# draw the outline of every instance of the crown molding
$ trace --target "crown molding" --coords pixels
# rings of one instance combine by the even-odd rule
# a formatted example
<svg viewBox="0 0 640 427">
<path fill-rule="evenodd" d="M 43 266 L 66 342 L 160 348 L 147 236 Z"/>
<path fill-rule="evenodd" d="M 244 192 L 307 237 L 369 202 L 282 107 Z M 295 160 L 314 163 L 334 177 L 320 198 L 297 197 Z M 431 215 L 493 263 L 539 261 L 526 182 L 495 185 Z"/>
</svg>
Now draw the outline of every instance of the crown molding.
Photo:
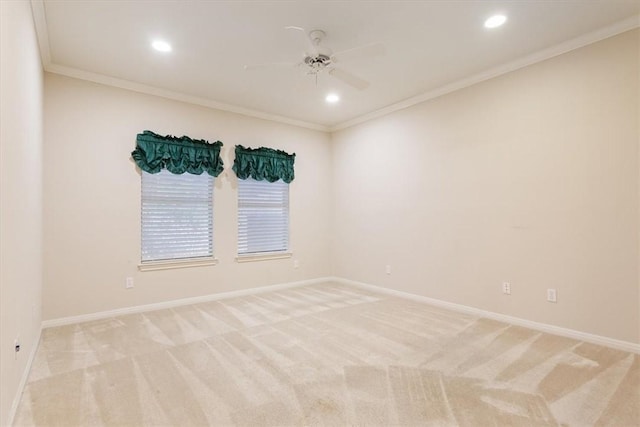
<svg viewBox="0 0 640 427">
<path fill-rule="evenodd" d="M 39 46 L 42 64 L 45 71 L 56 74 L 137 92 L 215 109 L 251 117 L 324 132 L 329 132 L 329 127 L 315 123 L 298 120 L 287 117 L 224 103 L 205 98 L 199 97 L 114 77 L 56 64 L 52 62 L 49 40 L 44 0 L 31 0 L 31 5 Z"/>
<path fill-rule="evenodd" d="M 537 52 L 508 63 L 487 70 L 478 74 L 457 81 L 424 93 L 393 104 L 347 121 L 330 127 L 330 132 L 342 130 L 367 121 L 384 116 L 389 114 L 470 86 L 519 69 L 554 57 L 639 27 L 640 27 L 640 15 L 636 15 L 626 19 L 546 49 Z"/>
<path fill-rule="evenodd" d="M 44 3 L 44 0 L 31 0 L 31 3 L 43 67 L 45 71 L 66 76 L 133 91 L 234 113 L 250 117 L 282 123 L 299 127 L 330 133 L 345 129 L 398 111 L 516 70 L 551 58 L 639 27 L 640 27 L 640 15 L 636 15 L 589 33 L 513 61 L 404 100 L 335 125 L 329 126 L 299 120 L 233 105 L 152 86 L 60 65 L 52 63 Z"/>
<path fill-rule="evenodd" d="M 156 87 L 100 74 L 69 67 L 62 66 L 55 64 L 50 64 L 44 67 L 47 72 L 119 88 L 187 103 L 238 114 L 251 117 L 319 131 L 328 132 L 329 128 L 325 126 L 313 123 L 298 120 L 278 115 L 266 113 L 259 111 L 219 102 L 212 100 Z"/>
</svg>

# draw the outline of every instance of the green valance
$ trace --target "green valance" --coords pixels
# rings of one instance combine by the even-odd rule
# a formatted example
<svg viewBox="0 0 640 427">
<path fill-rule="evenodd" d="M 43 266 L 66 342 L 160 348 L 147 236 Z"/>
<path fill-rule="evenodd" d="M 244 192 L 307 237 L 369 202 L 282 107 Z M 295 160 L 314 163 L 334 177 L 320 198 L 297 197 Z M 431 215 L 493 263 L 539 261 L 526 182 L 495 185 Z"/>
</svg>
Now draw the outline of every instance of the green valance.
<svg viewBox="0 0 640 427">
<path fill-rule="evenodd" d="M 220 156 L 220 150 L 223 145 L 220 141 L 210 143 L 204 140 L 194 140 L 186 136 L 178 138 L 170 135 L 162 136 L 147 130 L 137 136 L 135 150 L 130 154 L 140 169 L 152 174 L 159 173 L 162 169 L 166 169 L 175 174 L 187 173 L 197 175 L 207 172 L 211 176 L 217 177 L 223 170 L 223 162 Z"/>
<path fill-rule="evenodd" d="M 280 179 L 289 184 L 294 178 L 294 168 L 295 154 L 289 154 L 283 151 L 264 147 L 253 149 L 237 145 L 235 149 L 235 157 L 233 169 L 239 179 L 246 179 L 250 177 L 256 180 L 266 180 L 269 182 L 274 182 Z"/>
</svg>

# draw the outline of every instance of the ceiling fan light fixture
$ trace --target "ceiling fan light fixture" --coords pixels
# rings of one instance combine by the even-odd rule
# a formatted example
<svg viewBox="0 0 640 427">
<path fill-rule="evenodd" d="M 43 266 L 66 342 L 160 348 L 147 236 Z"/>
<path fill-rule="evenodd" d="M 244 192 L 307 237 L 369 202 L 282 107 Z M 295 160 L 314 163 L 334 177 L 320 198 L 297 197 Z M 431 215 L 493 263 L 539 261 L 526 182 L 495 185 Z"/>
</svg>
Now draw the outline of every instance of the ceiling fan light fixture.
<svg viewBox="0 0 640 427">
<path fill-rule="evenodd" d="M 507 17 L 506 16 L 501 14 L 497 14 L 490 17 L 486 20 L 484 24 L 485 28 L 491 29 L 496 28 L 501 26 L 507 21 Z"/>
<path fill-rule="evenodd" d="M 338 95 L 334 93 L 331 93 L 327 95 L 325 99 L 327 103 L 333 104 L 337 103 L 340 99 L 339 95 Z"/>
<path fill-rule="evenodd" d="M 160 52 L 167 53 L 172 51 L 172 48 L 170 44 L 162 40 L 154 40 L 151 45 L 152 45 L 153 49 Z"/>
<path fill-rule="evenodd" d="M 342 68 L 337 68 L 333 65 L 334 59 L 339 62 L 347 62 L 349 59 L 375 56 L 384 53 L 384 46 L 380 43 L 375 43 L 350 49 L 334 54 L 332 50 L 320 44 L 326 34 L 323 30 L 314 30 L 308 33 L 303 27 L 288 26 L 284 28 L 290 30 L 294 30 L 301 34 L 307 46 L 302 61 L 296 64 L 284 63 L 288 66 L 301 66 L 306 72 L 306 74 L 314 77 L 317 85 L 319 74 L 324 73 L 357 90 L 363 90 L 369 87 L 370 83 Z M 277 63 L 272 64 L 263 64 L 245 65 L 245 70 L 261 68 L 267 66 L 271 66 L 280 65 Z M 335 103 L 339 101 L 339 96 L 335 94 L 326 95 L 325 101 L 329 103 Z"/>
</svg>

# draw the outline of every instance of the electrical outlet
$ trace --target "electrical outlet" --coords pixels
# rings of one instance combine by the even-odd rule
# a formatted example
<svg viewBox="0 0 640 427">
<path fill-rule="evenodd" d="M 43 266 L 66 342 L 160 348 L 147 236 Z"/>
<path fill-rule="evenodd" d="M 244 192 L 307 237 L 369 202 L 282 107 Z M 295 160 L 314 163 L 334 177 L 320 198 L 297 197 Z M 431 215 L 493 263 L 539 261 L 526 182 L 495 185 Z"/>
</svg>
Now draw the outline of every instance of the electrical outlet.
<svg viewBox="0 0 640 427">
<path fill-rule="evenodd" d="M 502 292 L 505 294 L 509 295 L 511 294 L 511 290 L 510 283 L 508 282 L 503 282 L 502 285 Z"/>
<path fill-rule="evenodd" d="M 391 267 L 390 265 L 386 265 L 385 270 L 386 274 L 389 275 L 391 274 Z"/>
<path fill-rule="evenodd" d="M 547 301 L 550 302 L 556 303 L 557 301 L 557 293 L 556 289 L 550 289 L 552 288 L 548 289 L 547 290 Z"/>
<path fill-rule="evenodd" d="M 295 259 L 293 263 L 294 269 L 298 269 L 299 267 L 299 260 Z"/>
<path fill-rule="evenodd" d="M 134 287 L 134 281 L 133 277 L 128 277 L 126 278 L 125 287 L 126 289 L 130 289 Z"/>
</svg>

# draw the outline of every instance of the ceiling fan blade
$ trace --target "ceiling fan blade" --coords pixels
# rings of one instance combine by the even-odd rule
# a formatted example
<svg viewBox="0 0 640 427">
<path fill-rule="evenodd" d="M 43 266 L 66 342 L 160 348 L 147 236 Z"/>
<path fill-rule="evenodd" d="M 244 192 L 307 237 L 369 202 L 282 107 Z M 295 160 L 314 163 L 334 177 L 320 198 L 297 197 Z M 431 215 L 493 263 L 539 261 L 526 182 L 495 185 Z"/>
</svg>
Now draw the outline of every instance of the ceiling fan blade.
<svg viewBox="0 0 640 427">
<path fill-rule="evenodd" d="M 355 59 L 363 57 L 370 57 L 377 56 L 385 54 L 385 47 L 383 43 L 374 43 L 371 44 L 346 50 L 336 53 L 331 56 L 331 60 L 334 62 L 339 62 L 347 60 Z"/>
<path fill-rule="evenodd" d="M 369 82 L 366 81 L 346 71 L 334 68 L 329 71 L 329 74 L 347 84 L 359 90 L 364 90 L 369 86 Z"/>
<path fill-rule="evenodd" d="M 305 53 L 310 56 L 318 56 L 318 48 L 316 44 L 311 39 L 308 33 L 304 28 L 293 26 L 288 26 L 284 29 L 290 30 L 294 30 L 298 31 L 302 33 L 305 39 L 306 47 Z"/>
<path fill-rule="evenodd" d="M 252 64 L 244 65 L 244 70 L 247 71 L 269 68 L 293 68 L 300 65 L 299 63 L 281 62 L 283 63 L 272 63 L 256 64 Z"/>
</svg>

